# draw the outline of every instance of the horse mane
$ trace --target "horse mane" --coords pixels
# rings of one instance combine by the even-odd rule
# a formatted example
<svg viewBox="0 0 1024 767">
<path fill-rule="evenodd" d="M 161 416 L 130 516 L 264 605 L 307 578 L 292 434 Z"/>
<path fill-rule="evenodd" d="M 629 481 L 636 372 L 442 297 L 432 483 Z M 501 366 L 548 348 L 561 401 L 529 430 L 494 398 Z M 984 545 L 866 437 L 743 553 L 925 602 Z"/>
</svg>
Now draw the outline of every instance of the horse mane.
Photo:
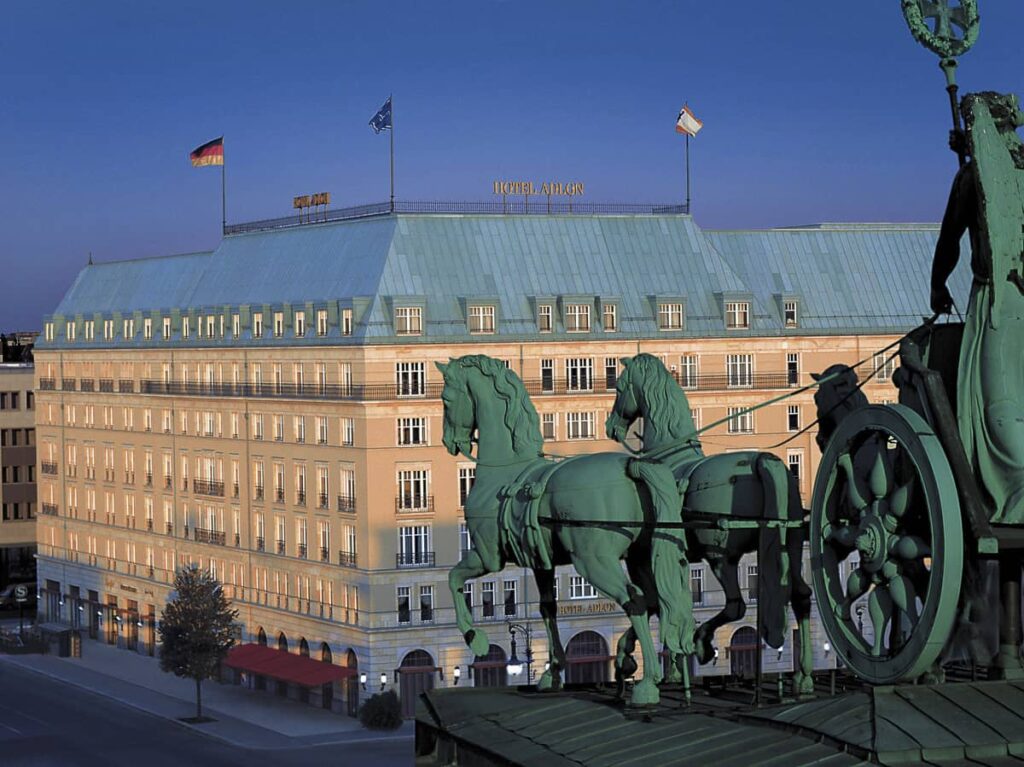
<svg viewBox="0 0 1024 767">
<path fill-rule="evenodd" d="M 511 434 L 513 449 L 517 452 L 534 448 L 539 453 L 543 444 L 539 423 L 539 416 L 520 378 L 502 362 L 485 355 L 475 354 L 462 357 L 457 361 L 463 366 L 475 368 L 492 383 L 498 396 L 505 404 L 504 424 Z"/>
<path fill-rule="evenodd" d="M 648 353 L 642 353 L 635 356 L 629 366 L 629 374 L 642 377 L 634 383 L 643 382 L 644 386 L 637 386 L 642 392 L 647 405 L 646 421 L 656 424 L 667 439 L 677 439 L 692 435 L 695 430 L 691 415 L 687 397 L 660 359 Z"/>
</svg>

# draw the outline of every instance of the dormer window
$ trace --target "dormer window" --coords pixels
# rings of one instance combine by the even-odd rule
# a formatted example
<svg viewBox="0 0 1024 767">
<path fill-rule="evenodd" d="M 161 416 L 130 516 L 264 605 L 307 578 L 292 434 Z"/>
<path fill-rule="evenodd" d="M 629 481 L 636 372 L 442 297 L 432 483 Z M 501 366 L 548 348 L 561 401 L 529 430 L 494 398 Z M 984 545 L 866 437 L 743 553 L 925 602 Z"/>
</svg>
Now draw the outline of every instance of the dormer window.
<svg viewBox="0 0 1024 767">
<path fill-rule="evenodd" d="M 326 336 L 328 333 L 328 314 L 327 310 L 317 310 L 316 320 L 317 322 L 317 336 Z"/>
<path fill-rule="evenodd" d="M 171 337 L 171 317 L 162 317 L 162 334 L 163 340 L 168 341 Z"/>
<path fill-rule="evenodd" d="M 794 300 L 784 301 L 784 326 L 787 328 L 795 328 L 798 324 L 798 302 Z"/>
<path fill-rule="evenodd" d="M 84 324 L 84 334 L 85 340 L 90 341 L 94 340 L 95 330 L 95 324 L 93 320 L 87 320 Z"/>
<path fill-rule="evenodd" d="M 294 328 L 296 337 L 301 337 L 305 336 L 306 329 L 305 328 L 305 311 L 296 311 L 294 314 Z"/>
<path fill-rule="evenodd" d="M 588 304 L 567 304 L 565 308 L 565 324 L 567 332 L 589 332 L 591 327 L 591 306 Z"/>
<path fill-rule="evenodd" d="M 68 321 L 66 324 L 66 339 L 69 341 L 75 341 L 76 327 L 74 321 Z"/>
<path fill-rule="evenodd" d="M 538 331 L 542 333 L 550 333 L 553 329 L 553 322 L 552 318 L 553 314 L 551 305 L 538 305 Z"/>
<path fill-rule="evenodd" d="M 617 305 L 605 303 L 602 307 L 602 323 L 604 332 L 618 332 L 617 309 Z"/>
<path fill-rule="evenodd" d="M 263 335 L 263 316 L 261 312 L 253 313 L 253 338 L 261 338 Z"/>
<path fill-rule="evenodd" d="M 125 340 L 129 340 L 133 339 L 135 334 L 134 325 L 134 319 L 129 318 L 124 320 L 123 325 L 123 336 Z"/>
<path fill-rule="evenodd" d="M 190 319 L 187 315 L 182 318 L 182 338 L 185 339 L 189 338 L 190 334 Z"/>
<path fill-rule="evenodd" d="M 274 312 L 274 337 L 282 337 L 284 328 L 284 316 L 283 312 Z"/>
<path fill-rule="evenodd" d="M 493 334 L 495 331 L 495 307 L 488 305 L 471 305 L 468 310 L 469 332 L 472 334 Z"/>
<path fill-rule="evenodd" d="M 396 307 L 395 312 L 395 319 L 396 333 L 399 335 L 418 335 L 422 334 L 422 307 Z"/>
<path fill-rule="evenodd" d="M 350 307 L 342 310 L 342 318 L 341 325 L 342 335 L 348 336 L 352 335 L 353 327 L 353 311 Z"/>
<path fill-rule="evenodd" d="M 725 304 L 726 316 L 726 329 L 748 329 L 750 326 L 749 320 L 750 310 L 750 306 L 749 302 L 728 302 Z"/>
<path fill-rule="evenodd" d="M 114 320 L 110 319 L 104 321 L 104 329 L 103 336 L 104 340 L 112 340 L 114 336 Z"/>
<path fill-rule="evenodd" d="M 664 331 L 681 330 L 683 327 L 683 307 L 682 303 L 658 303 L 658 325 L 659 329 Z"/>
<path fill-rule="evenodd" d="M 143 323 L 144 339 L 148 341 L 148 340 L 152 340 L 153 334 L 152 318 L 144 318 Z"/>
</svg>

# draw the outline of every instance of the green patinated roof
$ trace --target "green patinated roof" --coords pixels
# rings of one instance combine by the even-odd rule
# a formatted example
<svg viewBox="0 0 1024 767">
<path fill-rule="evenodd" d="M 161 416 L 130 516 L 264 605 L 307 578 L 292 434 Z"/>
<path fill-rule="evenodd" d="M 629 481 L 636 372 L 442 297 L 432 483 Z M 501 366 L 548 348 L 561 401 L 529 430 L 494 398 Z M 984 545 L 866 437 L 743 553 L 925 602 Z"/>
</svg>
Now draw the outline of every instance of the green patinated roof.
<svg viewBox="0 0 1024 767">
<path fill-rule="evenodd" d="M 63 321 L 70 318 L 97 318 L 139 312 L 155 316 L 173 309 L 201 313 L 314 305 L 319 308 L 356 307 L 354 335 L 342 338 L 335 326 L 327 337 L 288 338 L 288 344 L 423 342 L 469 340 L 466 321 L 468 302 L 495 303 L 499 338 L 510 341 L 553 337 L 537 333 L 537 300 L 555 303 L 556 337 L 561 334 L 559 301 L 585 301 L 594 305 L 592 338 L 605 338 L 600 322 L 600 301 L 617 303 L 621 338 L 724 336 L 723 302 L 733 297 L 754 302 L 750 335 L 902 331 L 917 324 L 928 307 L 928 278 L 937 225 L 837 225 L 757 231 L 703 231 L 686 215 L 591 216 L 399 215 L 226 236 L 213 252 L 89 265 L 82 271 L 54 312 L 58 340 L 40 344 L 40 348 L 70 346 L 63 339 Z M 425 332 L 420 337 L 394 336 L 393 307 L 403 304 L 424 306 Z M 658 299 L 685 302 L 686 330 L 668 334 L 657 329 Z M 797 330 L 783 330 L 781 300 L 792 296 L 800 302 L 800 322 Z M 969 268 L 962 266 L 952 280 L 953 295 L 964 298 L 969 286 Z M 239 345 L 239 340 L 189 339 L 184 345 Z M 272 345 L 274 339 L 250 339 L 245 332 L 241 344 Z M 102 340 L 86 344 L 80 331 L 74 347 L 103 346 Z"/>
</svg>

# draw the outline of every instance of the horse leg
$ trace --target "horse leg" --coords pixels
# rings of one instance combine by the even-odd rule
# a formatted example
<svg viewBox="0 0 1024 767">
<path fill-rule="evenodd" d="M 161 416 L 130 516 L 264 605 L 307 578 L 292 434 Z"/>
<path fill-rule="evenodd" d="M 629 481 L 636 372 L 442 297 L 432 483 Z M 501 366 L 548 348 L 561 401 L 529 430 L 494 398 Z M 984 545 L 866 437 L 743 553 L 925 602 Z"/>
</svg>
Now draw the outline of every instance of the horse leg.
<svg viewBox="0 0 1024 767">
<path fill-rule="evenodd" d="M 580 556 L 573 561 L 577 571 L 597 589 L 621 606 L 629 618 L 632 627 L 640 642 L 644 664 L 644 677 L 634 685 L 631 703 L 635 705 L 653 705 L 658 703 L 660 697 L 657 685 L 661 678 L 659 659 L 654 647 L 647 618 L 647 605 L 645 596 L 635 585 L 629 582 L 621 566 L 619 558 L 600 553 L 595 556 Z M 578 551 L 601 550 L 595 545 L 587 548 L 579 547 Z"/>
<path fill-rule="evenodd" d="M 626 558 L 628 578 L 641 589 L 647 604 L 648 621 L 652 615 L 658 614 L 658 595 L 650 565 L 634 558 Z M 631 627 L 620 637 L 617 647 L 615 663 L 616 681 L 624 680 L 634 675 L 638 668 L 633 653 L 635 649 L 637 638 L 636 632 Z M 678 681 L 672 679 L 670 674 L 668 681 Z"/>
<path fill-rule="evenodd" d="M 560 640 L 557 624 L 557 606 L 554 595 L 554 569 L 533 571 L 538 588 L 539 596 L 540 613 L 547 633 L 549 653 L 549 666 L 540 677 L 537 684 L 537 690 L 557 690 L 561 688 L 561 670 L 566 664 L 564 649 Z"/>
<path fill-rule="evenodd" d="M 466 580 L 478 577 L 493 571 L 488 569 L 475 549 L 470 549 L 458 564 L 449 571 L 449 585 L 452 595 L 457 624 L 467 644 L 476 656 L 486 655 L 490 646 L 489 639 L 484 631 L 473 627 L 471 612 L 465 602 L 464 587 Z"/>
<path fill-rule="evenodd" d="M 625 680 L 636 673 L 638 666 L 633 656 L 636 645 L 637 637 L 631 625 L 620 637 L 617 644 L 614 663 L 617 688 L 616 697 L 621 699 L 624 695 Z"/>
<path fill-rule="evenodd" d="M 739 620 L 745 615 L 746 605 L 742 597 L 738 579 L 738 561 L 731 561 L 720 555 L 709 555 L 708 559 L 713 573 L 723 588 L 726 598 L 726 604 L 720 612 L 701 625 L 696 634 L 695 641 L 698 659 L 701 664 L 709 663 L 715 655 L 713 643 L 715 631 L 721 626 Z"/>
<path fill-rule="evenodd" d="M 810 625 L 811 603 L 812 590 L 802 576 L 802 536 L 794 532 L 790 535 L 788 545 L 790 550 L 791 572 L 791 582 L 790 601 L 797 624 L 800 644 L 798 666 L 794 673 L 794 694 L 799 695 L 810 695 L 814 692 L 813 673 L 813 652 Z"/>
</svg>

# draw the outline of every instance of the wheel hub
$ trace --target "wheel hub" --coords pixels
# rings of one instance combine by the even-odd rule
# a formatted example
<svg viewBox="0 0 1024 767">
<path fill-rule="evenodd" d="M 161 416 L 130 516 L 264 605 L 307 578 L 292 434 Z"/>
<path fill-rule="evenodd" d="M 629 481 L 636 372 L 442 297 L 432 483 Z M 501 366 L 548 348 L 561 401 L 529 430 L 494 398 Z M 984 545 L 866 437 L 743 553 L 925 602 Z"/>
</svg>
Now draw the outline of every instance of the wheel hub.
<svg viewBox="0 0 1024 767">
<path fill-rule="evenodd" d="M 860 524 L 859 533 L 856 540 L 856 547 L 860 555 L 862 568 L 868 572 L 874 573 L 880 570 L 886 561 L 889 548 L 889 539 L 891 535 L 888 531 L 881 515 L 873 507 L 871 511 L 866 512 Z"/>
</svg>

